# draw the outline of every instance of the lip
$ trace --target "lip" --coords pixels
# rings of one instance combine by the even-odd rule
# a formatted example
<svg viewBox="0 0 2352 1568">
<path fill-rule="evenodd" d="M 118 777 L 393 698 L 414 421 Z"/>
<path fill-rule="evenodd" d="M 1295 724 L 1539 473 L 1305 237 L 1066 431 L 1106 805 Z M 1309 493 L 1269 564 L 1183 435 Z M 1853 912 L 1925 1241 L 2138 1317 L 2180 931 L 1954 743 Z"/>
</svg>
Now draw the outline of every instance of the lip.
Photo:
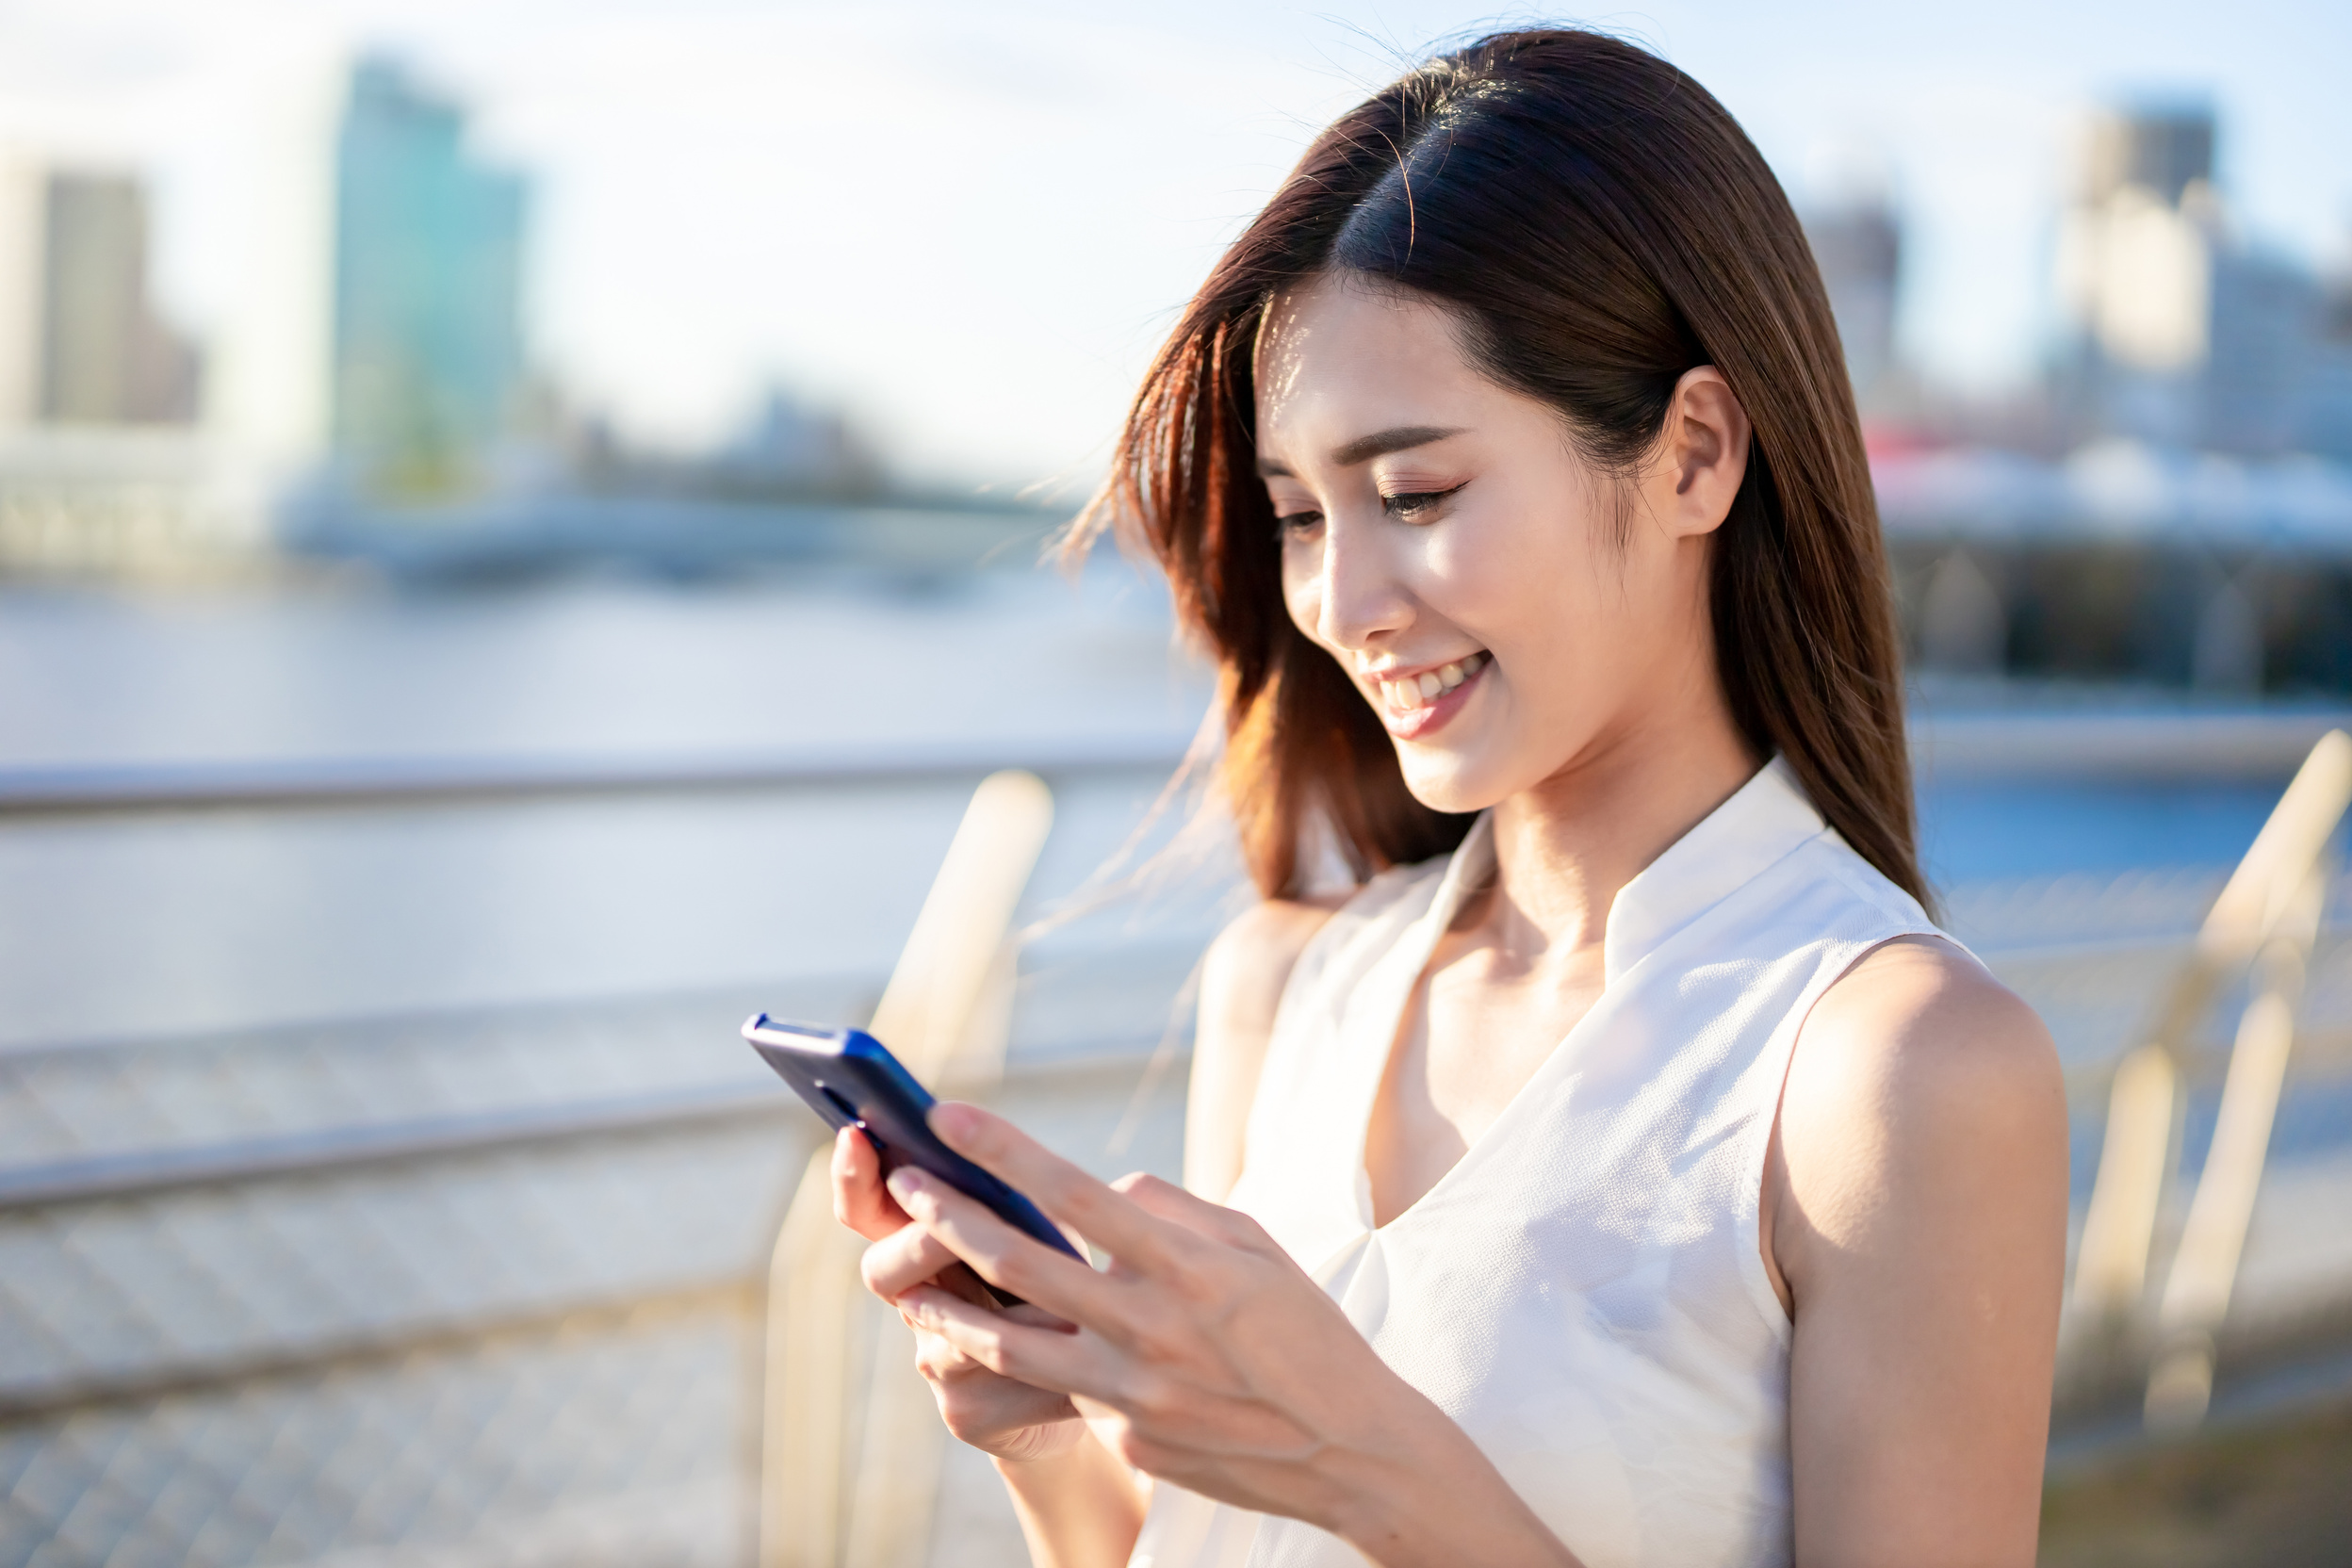
<svg viewBox="0 0 2352 1568">
<path fill-rule="evenodd" d="M 1494 664 L 1491 651 L 1479 650 L 1485 654 L 1477 670 L 1428 706 L 1402 713 L 1392 711 L 1378 691 L 1379 681 L 1400 679 L 1443 668 L 1447 660 L 1419 667 L 1388 669 L 1364 674 L 1373 687 L 1367 694 L 1383 727 L 1396 740 L 1425 740 L 1451 721 Z"/>
</svg>

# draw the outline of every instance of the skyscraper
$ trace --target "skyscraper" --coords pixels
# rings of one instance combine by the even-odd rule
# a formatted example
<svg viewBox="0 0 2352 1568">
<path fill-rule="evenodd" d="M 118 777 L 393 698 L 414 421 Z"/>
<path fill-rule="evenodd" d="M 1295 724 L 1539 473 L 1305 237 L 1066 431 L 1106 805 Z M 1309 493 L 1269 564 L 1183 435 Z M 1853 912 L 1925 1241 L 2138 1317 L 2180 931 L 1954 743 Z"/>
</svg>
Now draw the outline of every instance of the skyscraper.
<svg viewBox="0 0 2352 1568">
<path fill-rule="evenodd" d="M 1886 200 L 1872 196 L 1850 200 L 1809 217 L 1805 227 L 1832 306 L 1855 395 L 1866 413 L 1871 412 L 1882 398 L 1896 362 L 1895 331 L 1901 255 L 1901 229 Z"/>
<path fill-rule="evenodd" d="M 423 90 L 393 61 L 368 58 L 355 67 L 337 147 L 334 317 L 333 433 L 336 449 L 367 488 L 380 495 L 423 499 L 456 493 L 475 481 L 487 451 L 506 430 L 522 382 L 521 251 L 526 189 L 520 177 L 478 164 L 465 146 L 465 117 L 460 107 Z"/>
<path fill-rule="evenodd" d="M 41 414 L 47 421 L 79 423 L 186 422 L 195 415 L 198 367 L 193 351 L 159 321 L 149 304 L 146 202 L 140 183 L 129 175 L 54 173 L 46 181 L 41 337 Z"/>
<path fill-rule="evenodd" d="M 200 367 L 196 350 L 158 318 L 150 297 L 147 207 L 143 184 L 131 174 L 48 171 L 14 160 L 0 168 L 0 424 L 40 422 L 102 426 L 188 422 L 195 417 Z"/>
<path fill-rule="evenodd" d="M 2214 179 L 2215 119 L 2209 106 L 2159 105 L 2104 113 L 2092 123 L 2080 188 L 2061 231 L 2060 285 L 2077 333 L 2073 389 L 2088 432 L 2255 453 L 2296 449 L 2342 450 L 2352 438 L 2329 391 L 2344 375 L 2345 350 L 2330 330 L 2328 288 L 2306 265 L 2254 245 L 2232 222 Z"/>
<path fill-rule="evenodd" d="M 2152 434 L 2185 440 L 2195 421 L 2194 378 L 2209 355 L 2214 242 L 2221 214 L 2212 181 L 2215 122 L 2209 107 L 2164 106 L 2102 113 L 2091 122 L 2078 192 L 2061 231 L 2061 290 L 2109 400 L 2123 403 L 2115 415 Z"/>
</svg>

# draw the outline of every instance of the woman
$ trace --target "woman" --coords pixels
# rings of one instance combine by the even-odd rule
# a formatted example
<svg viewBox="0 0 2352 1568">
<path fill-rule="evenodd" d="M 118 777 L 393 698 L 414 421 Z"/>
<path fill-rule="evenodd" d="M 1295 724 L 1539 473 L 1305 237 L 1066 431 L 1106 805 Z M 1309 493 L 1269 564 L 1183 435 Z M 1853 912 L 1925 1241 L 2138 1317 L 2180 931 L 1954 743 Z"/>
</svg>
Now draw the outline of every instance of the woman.
<svg viewBox="0 0 2352 1568">
<path fill-rule="evenodd" d="M 2026 1564 L 2033 1560 L 2065 1233 L 2065 1106 L 2052 1048 L 2034 1016 L 1930 923 L 1915 854 L 1895 635 L 1859 427 L 1821 282 L 1785 195 L 1728 114 L 1671 65 L 1607 37 L 1544 30 L 1499 36 L 1413 72 L 1327 131 L 1209 279 L 1152 370 L 1128 424 L 1109 500 L 1168 571 L 1182 614 L 1220 660 L 1228 736 L 1221 775 L 1264 903 L 1221 935 L 1206 961 L 1183 1191 L 1146 1177 L 1102 1185 L 974 1108 L 941 1107 L 939 1131 L 1109 1254 L 1102 1272 L 1054 1255 L 917 1172 L 878 1183 L 872 1151 L 845 1135 L 835 1154 L 840 1213 L 869 1238 L 868 1283 L 902 1309 L 950 1428 L 996 1456 L 1040 1564 Z M 1359 885 L 1343 900 L 1308 896 L 1317 864 L 1346 864 Z M 1031 1304 L 997 1312 L 957 1262 Z"/>
</svg>

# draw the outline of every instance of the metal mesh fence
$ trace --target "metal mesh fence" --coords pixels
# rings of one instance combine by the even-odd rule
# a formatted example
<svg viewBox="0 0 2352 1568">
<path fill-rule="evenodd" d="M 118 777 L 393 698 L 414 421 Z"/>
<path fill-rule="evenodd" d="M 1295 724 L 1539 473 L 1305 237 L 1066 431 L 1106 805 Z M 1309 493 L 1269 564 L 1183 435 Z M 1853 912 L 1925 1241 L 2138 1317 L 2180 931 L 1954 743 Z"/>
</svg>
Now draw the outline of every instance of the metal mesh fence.
<svg viewBox="0 0 2352 1568">
<path fill-rule="evenodd" d="M 26 1171 L 105 1172 L 113 1161 L 339 1138 L 763 1086 L 760 1070 L 732 1037 L 745 1000 L 733 995 L 386 1021 L 0 1054 L 0 1567 L 99 1564 L 715 1564 L 747 1558 L 758 1386 L 758 1283 L 807 1132 L 789 1114 L 692 1118 L 415 1147 L 397 1156 L 212 1174 L 71 1200 L 24 1196 Z M 1969 886 L 1949 895 L 1949 921 L 2053 1026 L 2085 1116 L 2221 881 L 2216 870 Z M 1015 1022 L 1015 1060 L 1078 1062 L 1108 1044 L 1119 1050 L 1008 1101 L 1039 1135 L 1097 1166 L 1173 1168 L 1181 1072 L 1164 1082 L 1137 1149 L 1104 1151 L 1186 959 L 1151 954 L 1032 985 Z M 2352 1183 L 2352 944 L 2329 940 L 2317 956 L 2282 1134 L 2308 1121 L 2276 1190 L 2301 1217 Z M 2247 1258 L 2248 1313 L 2263 1310 L 2258 1282 L 2273 1276 L 2315 1298 L 2352 1283 L 2352 1261 L 2282 1211 Z M 996 1560 L 1015 1540 L 987 1467 L 950 1463 L 937 1561 Z M 814 1017 L 856 1010 L 872 990 L 849 982 L 786 1000 Z M 2235 1011 L 2226 998 L 2208 1029 L 2217 1060 Z"/>
<path fill-rule="evenodd" d="M 748 1499 L 737 1479 L 747 1411 L 758 1398 L 743 1355 L 752 1318 L 741 1295 L 698 1304 L 658 1307 L 273 1375 L 188 1392 L 94 1404 L 0 1427 L 0 1560 L 47 1568 L 430 1561 L 717 1564 L 741 1559 Z"/>
</svg>

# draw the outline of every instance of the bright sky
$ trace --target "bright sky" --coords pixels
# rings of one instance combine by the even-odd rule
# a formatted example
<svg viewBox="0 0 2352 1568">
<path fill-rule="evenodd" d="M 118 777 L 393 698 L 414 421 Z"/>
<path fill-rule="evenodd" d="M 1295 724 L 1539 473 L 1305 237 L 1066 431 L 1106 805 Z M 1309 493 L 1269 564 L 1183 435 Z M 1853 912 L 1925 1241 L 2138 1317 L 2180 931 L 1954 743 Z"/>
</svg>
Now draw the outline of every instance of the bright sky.
<svg viewBox="0 0 2352 1568">
<path fill-rule="evenodd" d="M 1372 5 L 906 0 L 887 7 L 718 0 L 0 0 L 0 139 L 37 157 L 136 166 L 155 179 L 161 288 L 173 314 L 212 342 L 224 400 L 316 353 L 321 284 L 290 259 L 318 218 L 286 194 L 319 182 L 340 73 L 355 48 L 389 46 L 475 106 L 481 148 L 534 176 L 532 351 L 576 399 L 650 438 L 695 443 L 726 432 L 771 379 L 851 406 L 916 470 L 1019 483 L 1097 469 L 1128 392 L 1174 310 L 1317 128 L 1433 41 L 1545 14 L 1417 0 Z M 1966 8 L 1790 0 L 1655 0 L 1582 19 L 1642 40 L 1691 73 L 1730 106 L 1805 207 L 1859 170 L 1888 184 L 1909 226 L 1903 345 L 1934 376 L 1982 390 L 2022 379 L 2049 343 L 2051 218 L 2068 177 L 2069 132 L 2084 105 L 2121 94 L 2207 94 L 2220 108 L 2222 184 L 2250 234 L 2312 260 L 2343 251 L 2352 227 L 2352 7 L 2325 1 L 1984 0 Z"/>
</svg>

